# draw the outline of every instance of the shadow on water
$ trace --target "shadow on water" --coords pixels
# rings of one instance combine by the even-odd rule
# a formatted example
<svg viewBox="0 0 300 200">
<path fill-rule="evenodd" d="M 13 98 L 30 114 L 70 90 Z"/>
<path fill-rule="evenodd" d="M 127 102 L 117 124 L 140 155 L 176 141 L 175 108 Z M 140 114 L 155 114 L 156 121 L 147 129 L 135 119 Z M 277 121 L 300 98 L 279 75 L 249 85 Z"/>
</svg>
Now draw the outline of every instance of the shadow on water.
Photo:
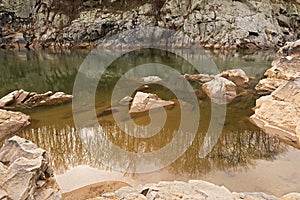
<svg viewBox="0 0 300 200">
<path fill-rule="evenodd" d="M 135 52 L 131 52 L 114 61 L 105 73 L 97 88 L 95 108 L 102 130 L 90 128 L 90 132 L 93 137 L 82 137 L 82 130 L 76 130 L 73 120 L 72 108 L 70 104 L 53 107 L 45 107 L 22 111 L 31 116 L 32 122 L 30 126 L 22 131 L 19 135 L 34 142 L 40 147 L 45 149 L 50 153 L 52 164 L 58 174 L 63 174 L 67 170 L 80 165 L 86 165 L 101 169 L 110 170 L 113 166 L 130 167 L 135 164 L 129 158 L 117 159 L 109 159 L 114 152 L 99 151 L 100 147 L 106 146 L 103 136 L 107 137 L 112 143 L 129 152 L 149 152 L 159 149 L 170 142 L 176 133 L 180 119 L 180 110 L 177 103 L 172 110 L 166 111 L 168 117 L 165 125 L 159 133 L 152 137 L 143 139 L 134 137 L 124 133 L 115 123 L 111 114 L 99 115 L 109 108 L 113 88 L 115 84 L 122 75 L 133 67 L 147 62 L 164 63 L 182 73 L 196 73 L 190 64 L 174 54 L 160 50 L 144 49 Z M 200 113 L 200 126 L 191 146 L 176 161 L 165 168 L 176 180 L 194 179 L 198 179 L 217 172 L 226 172 L 230 170 L 236 173 L 253 169 L 259 160 L 268 161 L 274 161 L 280 156 L 284 156 L 289 150 L 288 146 L 268 136 L 249 123 L 248 118 L 253 112 L 251 109 L 254 105 L 257 97 L 253 88 L 255 84 L 269 66 L 274 54 L 267 52 L 256 52 L 255 54 L 243 55 L 236 53 L 209 53 L 210 57 L 215 61 L 220 71 L 235 68 L 242 68 L 253 81 L 250 89 L 235 99 L 227 108 L 224 128 L 220 137 L 211 152 L 203 158 L 199 158 L 199 150 L 202 146 L 209 123 L 211 113 L 209 100 L 197 89 L 198 84 L 192 83 L 199 99 Z M 49 90 L 56 91 L 72 92 L 74 80 L 77 72 L 86 54 L 78 52 L 77 53 L 19 52 L 0 51 L 0 97 L 13 90 L 21 88 L 29 91 L 44 92 Z M 162 99 L 170 99 L 178 102 L 174 97 L 173 93 L 163 87 L 152 85 L 141 91 L 157 93 Z M 143 126 L 149 123 L 149 115 L 140 115 L 133 120 L 140 125 L 140 129 L 132 129 L 132 131 L 143 132 Z M 160 180 L 160 172 L 153 172 L 156 177 L 155 182 Z M 104 166 L 103 159 L 109 160 Z M 189 138 L 188 133 L 184 137 Z M 133 178 L 136 174 L 131 174 Z"/>
</svg>

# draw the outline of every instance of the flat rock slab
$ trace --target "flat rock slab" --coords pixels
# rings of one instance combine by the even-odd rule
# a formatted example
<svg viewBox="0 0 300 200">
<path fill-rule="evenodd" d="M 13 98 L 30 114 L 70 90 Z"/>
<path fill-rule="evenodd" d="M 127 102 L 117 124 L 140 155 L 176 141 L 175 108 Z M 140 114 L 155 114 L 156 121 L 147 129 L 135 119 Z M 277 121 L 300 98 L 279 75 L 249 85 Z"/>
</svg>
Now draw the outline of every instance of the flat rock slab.
<svg viewBox="0 0 300 200">
<path fill-rule="evenodd" d="M 174 105 L 175 103 L 172 101 L 166 101 L 161 99 L 155 94 L 148 93 L 144 93 L 139 91 L 140 92 L 137 92 L 132 102 L 131 108 L 130 108 L 129 112 L 130 114 L 141 113 L 148 111 L 151 109 L 153 109 L 165 107 L 168 109 L 171 109 Z"/>
<path fill-rule="evenodd" d="M 290 142 L 300 149 L 300 78 L 298 78 L 294 81 L 289 81 L 275 90 L 271 95 L 261 97 L 256 101 L 255 114 L 250 117 L 250 121 L 254 123 L 268 134 L 275 135 L 282 139 L 286 141 Z"/>
<path fill-rule="evenodd" d="M 20 112 L 16 112 L 8 111 L 0 109 L 0 141 L 8 137 L 13 135 L 30 124 L 30 117 L 27 115 Z"/>
<path fill-rule="evenodd" d="M 0 150 L 0 196 L 5 199 L 14 199 L 23 200 L 27 199 L 44 200 L 56 200 L 62 198 L 61 191 L 54 178 L 53 170 L 52 170 L 48 156 L 45 150 L 39 148 L 33 143 L 25 139 L 15 136 L 10 138 Z"/>
<path fill-rule="evenodd" d="M 38 94 L 34 92 L 28 92 L 21 89 L 22 90 L 17 90 L 10 93 L 0 99 L 0 108 L 7 108 L 34 107 L 46 105 L 55 105 L 70 102 L 74 96 L 66 94 L 62 92 L 58 92 L 54 93 L 50 91 L 47 92 L 42 94 Z"/>
</svg>

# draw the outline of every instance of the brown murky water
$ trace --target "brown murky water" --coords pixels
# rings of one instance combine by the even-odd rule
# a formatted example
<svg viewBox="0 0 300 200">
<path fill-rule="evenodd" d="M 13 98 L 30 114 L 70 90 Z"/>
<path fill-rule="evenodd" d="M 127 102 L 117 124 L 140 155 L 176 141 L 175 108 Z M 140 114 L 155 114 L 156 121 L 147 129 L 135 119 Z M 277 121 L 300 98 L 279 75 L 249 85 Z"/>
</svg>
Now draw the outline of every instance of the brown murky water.
<svg viewBox="0 0 300 200">
<path fill-rule="evenodd" d="M 210 153 L 202 159 L 198 154 L 202 146 L 210 122 L 211 105 L 208 99 L 203 96 L 197 88 L 197 83 L 192 83 L 199 98 L 200 118 L 198 131 L 187 151 L 171 164 L 157 171 L 146 173 L 122 173 L 111 170 L 117 166 L 128 167 L 134 167 L 129 158 L 119 159 L 112 159 L 104 165 L 102 161 L 111 156 L 111 152 L 102 151 L 107 142 L 100 137 L 94 137 L 94 143 L 84 143 L 87 138 L 82 137 L 79 130 L 75 128 L 74 124 L 71 104 L 49 107 L 37 108 L 23 111 L 31 116 L 32 122 L 30 126 L 23 131 L 19 135 L 35 142 L 38 146 L 47 150 L 51 156 L 52 164 L 55 169 L 57 178 L 63 190 L 68 191 L 89 184 L 102 181 L 115 180 L 125 181 L 132 184 L 155 182 L 166 180 L 176 180 L 203 179 L 218 184 L 222 184 L 234 191 L 261 191 L 277 195 L 281 195 L 294 191 L 300 191 L 300 175 L 298 167 L 300 163 L 300 151 L 269 137 L 248 122 L 248 118 L 252 113 L 251 109 L 255 104 L 256 95 L 253 87 L 269 66 L 274 54 L 270 52 L 257 52 L 253 54 L 223 53 L 209 53 L 220 71 L 233 68 L 243 68 L 248 76 L 252 77 L 251 89 L 241 95 L 228 105 L 224 128 L 216 144 Z M 162 130 L 155 136 L 144 139 L 136 138 L 126 134 L 116 125 L 112 116 L 106 109 L 110 107 L 111 93 L 118 79 L 130 68 L 142 63 L 142 58 L 146 57 L 148 61 L 167 64 L 181 73 L 193 73 L 194 71 L 188 63 L 173 54 L 157 50 L 148 49 L 130 53 L 115 61 L 108 69 L 98 87 L 95 99 L 95 110 L 104 135 L 114 144 L 129 152 L 149 152 L 160 149 L 171 141 L 180 121 L 180 110 L 177 102 L 173 110 L 166 110 L 167 120 Z M 38 52 L 22 52 L 0 51 L 0 59 L 0 97 L 15 89 L 22 88 L 29 91 L 44 92 L 50 90 L 72 93 L 74 81 L 78 70 L 87 53 L 80 52 L 64 53 Z M 163 99 L 177 101 L 169 90 L 159 85 L 150 85 L 141 91 L 155 93 Z M 150 117 L 146 114 L 137 116 L 134 120 L 142 128 L 132 130 L 138 132 L 145 131 L 142 127 L 150 123 Z M 154 166 L 163 161 L 155 159 Z M 131 86 L 129 81 L 124 87 Z M 91 129 L 93 134 L 97 135 L 95 130 Z M 154 117 L 160 113 L 153 113 Z"/>
</svg>

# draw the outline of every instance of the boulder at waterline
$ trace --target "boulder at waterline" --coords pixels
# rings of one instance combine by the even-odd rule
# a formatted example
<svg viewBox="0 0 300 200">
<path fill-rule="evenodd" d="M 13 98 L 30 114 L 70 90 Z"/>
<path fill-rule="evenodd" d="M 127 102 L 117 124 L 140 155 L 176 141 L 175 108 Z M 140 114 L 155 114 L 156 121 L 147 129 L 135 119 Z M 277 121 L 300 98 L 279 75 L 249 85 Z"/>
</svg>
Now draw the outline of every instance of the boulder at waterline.
<svg viewBox="0 0 300 200">
<path fill-rule="evenodd" d="M 249 79 L 245 72 L 241 69 L 232 69 L 230 70 L 224 71 L 220 74 L 221 76 L 222 77 L 227 79 L 231 81 L 236 84 L 236 86 L 240 87 L 247 88 L 249 83 Z"/>
<path fill-rule="evenodd" d="M 215 76 L 214 75 L 202 74 L 184 74 L 183 77 L 188 80 L 197 81 L 201 83 L 205 83 L 210 81 L 214 79 Z"/>
<path fill-rule="evenodd" d="M 236 96 L 237 96 L 236 85 L 231 81 L 219 76 L 215 76 L 215 77 L 213 80 L 203 84 L 202 87 L 203 90 L 212 101 L 213 102 L 219 104 L 227 104 L 233 101 Z"/>
<path fill-rule="evenodd" d="M 7 141 L 0 151 L 0 180 L 1 184 L 0 189 L 2 197 L 0 199 L 14 199 L 23 200 L 27 199 L 44 200 L 54 200 L 61 199 L 61 191 L 54 177 L 53 170 L 52 170 L 48 156 L 45 150 L 39 148 L 33 143 L 17 136 L 15 136 L 7 140 Z"/>
<path fill-rule="evenodd" d="M 296 146 L 300 148 L 300 88 L 300 78 L 293 81 L 289 81 L 275 90 L 271 95 L 261 97 L 256 101 L 255 114 L 250 117 L 250 121 L 254 123 L 268 134 L 275 135 L 284 140 L 290 142 Z"/>
<path fill-rule="evenodd" d="M 138 91 L 133 99 L 131 107 L 129 111 L 130 114 L 139 113 L 145 112 L 150 110 L 151 109 L 166 107 L 167 109 L 171 109 L 174 105 L 175 103 L 172 101 L 166 101 L 159 98 L 156 94 L 146 93 L 145 93 Z"/>
<path fill-rule="evenodd" d="M 0 141 L 6 138 L 7 137 L 11 136 L 16 133 L 30 124 L 30 117 L 27 115 L 20 112 L 16 112 L 8 111 L 0 109 Z"/>
<path fill-rule="evenodd" d="M 66 94 L 62 92 L 58 92 L 54 93 L 50 91 L 47 92 L 42 94 L 38 94 L 34 92 L 28 92 L 21 89 L 12 92 L 8 94 L 0 99 L 0 108 L 7 108 L 28 107 L 34 107 L 46 105 L 55 105 L 70 102 L 74 96 Z"/>
</svg>

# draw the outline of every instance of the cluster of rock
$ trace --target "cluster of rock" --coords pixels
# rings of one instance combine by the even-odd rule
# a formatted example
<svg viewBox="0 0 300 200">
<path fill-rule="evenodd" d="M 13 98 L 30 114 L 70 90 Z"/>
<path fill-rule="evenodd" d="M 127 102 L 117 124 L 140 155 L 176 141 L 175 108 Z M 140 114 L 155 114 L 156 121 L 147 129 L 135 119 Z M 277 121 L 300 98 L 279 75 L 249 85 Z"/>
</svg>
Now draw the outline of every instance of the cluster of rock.
<svg viewBox="0 0 300 200">
<path fill-rule="evenodd" d="M 189 36 L 206 47 L 218 48 L 269 48 L 281 46 L 287 41 L 295 40 L 299 34 L 300 26 L 299 17 L 300 5 L 298 1 L 287 1 L 281 0 L 275 2 L 271 0 L 261 1 L 252 0 L 242 1 L 237 1 L 217 0 L 213 1 L 199 0 L 192 1 L 186 0 L 179 1 L 175 0 L 157 1 L 161 3 L 147 3 L 132 10 L 121 9 L 116 11 L 109 8 L 110 1 L 99 1 L 98 7 L 87 5 L 98 1 L 77 1 L 82 3 L 71 8 L 67 5 L 68 1 L 30 0 L 23 1 L 17 0 L 4 0 L 0 6 L 1 29 L 0 31 L 2 48 L 10 48 L 10 46 L 23 45 L 29 47 L 60 47 L 67 48 L 76 46 L 82 48 L 93 46 L 107 36 L 137 27 L 154 26 L 175 30 L 183 33 Z M 70 13 L 62 12 L 62 7 Z M 58 2 L 63 3 L 59 6 L 54 4 Z M 116 5 L 117 1 L 112 1 Z"/>
<path fill-rule="evenodd" d="M 191 180 L 188 182 L 181 182 L 177 181 L 169 182 L 162 182 L 155 184 L 148 184 L 143 186 L 139 186 L 134 188 L 130 187 L 124 187 L 112 193 L 107 193 L 93 199 L 96 200 L 121 199 L 126 200 L 130 200 L 134 199 L 139 200 L 169 199 L 186 199 L 191 200 L 195 199 L 200 200 L 214 200 L 216 199 L 233 200 L 245 199 L 250 200 L 279 200 L 300 199 L 300 193 L 292 193 L 279 198 L 275 197 L 275 196 L 257 192 L 255 193 L 240 193 L 230 192 L 226 187 L 222 186 L 218 186 L 211 183 L 199 180 Z"/>
<path fill-rule="evenodd" d="M 16 136 L 10 138 L 0 150 L 0 199 L 14 199 L 23 200 L 27 199 L 46 200 L 52 200 L 62 199 L 61 191 L 54 177 L 53 170 L 52 170 L 48 156 L 45 150 L 38 148 L 34 143 Z"/>
<path fill-rule="evenodd" d="M 259 94 L 264 95 L 266 95 L 272 93 L 275 89 L 289 81 L 294 80 L 298 77 L 300 77 L 300 72 L 299 68 L 300 64 L 300 40 L 295 41 L 297 42 L 292 42 L 288 43 L 278 51 L 277 59 L 275 59 L 272 63 L 272 67 L 265 72 L 265 74 L 266 78 L 261 80 L 257 85 L 255 88 Z"/>
<path fill-rule="evenodd" d="M 247 88 L 249 83 L 249 79 L 246 74 L 242 69 L 234 69 L 230 70 L 224 71 L 223 72 L 217 75 L 197 74 L 192 75 L 186 74 L 184 76 L 186 79 L 200 82 L 202 85 L 202 89 L 213 102 L 219 104 L 227 104 L 231 102 L 237 97 L 238 93 L 238 88 Z"/>
<path fill-rule="evenodd" d="M 255 114 L 250 117 L 251 121 L 267 133 L 273 135 L 277 136 L 295 147 L 300 148 L 300 123 L 299 125 L 300 117 L 300 40 L 288 44 L 279 50 L 278 55 L 279 58 L 273 62 L 273 66 L 266 72 L 267 78 L 260 81 L 256 87 L 256 88 L 260 94 L 270 94 L 266 96 L 263 96 L 256 101 Z"/>
<path fill-rule="evenodd" d="M 28 92 L 21 89 L 22 90 L 17 90 L 10 93 L 0 99 L 0 108 L 8 108 L 29 107 L 34 107 L 46 105 L 55 105 L 69 102 L 73 99 L 72 95 L 65 94 L 64 92 L 58 92 L 54 93 L 50 91 L 47 92 L 42 94 L 38 94 L 34 92 Z"/>
</svg>

